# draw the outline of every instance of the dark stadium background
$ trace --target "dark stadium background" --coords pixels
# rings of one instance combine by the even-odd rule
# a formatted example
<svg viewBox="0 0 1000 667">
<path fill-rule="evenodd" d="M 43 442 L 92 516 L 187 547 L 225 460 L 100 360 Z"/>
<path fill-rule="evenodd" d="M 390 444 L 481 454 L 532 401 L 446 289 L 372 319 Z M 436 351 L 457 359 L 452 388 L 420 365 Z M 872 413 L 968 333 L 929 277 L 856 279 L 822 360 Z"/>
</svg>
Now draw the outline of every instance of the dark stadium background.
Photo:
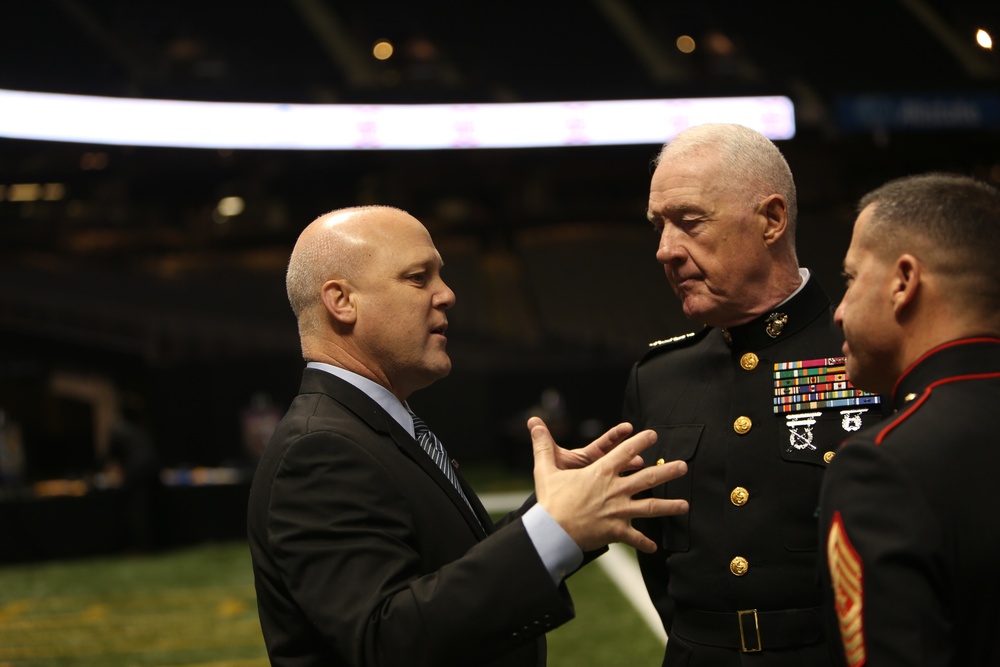
<svg viewBox="0 0 1000 667">
<path fill-rule="evenodd" d="M 456 151 L 231 151 L 106 146 L 0 139 L 0 185 L 59 182 L 66 190 L 57 201 L 0 201 L 0 412 L 20 430 L 25 466 L 0 487 L 11 502 L 83 488 L 39 485 L 55 479 L 92 485 L 101 435 L 94 396 L 111 389 L 139 403 L 164 467 L 176 471 L 253 468 L 243 429 L 247 411 L 266 399 L 279 412 L 296 393 L 301 370 L 295 326 L 283 292 L 283 268 L 298 231 L 315 216 L 336 207 L 366 203 L 398 205 L 426 222 L 445 258 L 445 277 L 459 296 L 448 333 L 454 374 L 412 398 L 414 404 L 462 461 L 526 471 L 530 456 L 522 418 L 542 403 L 570 444 L 617 419 L 626 373 L 649 341 L 690 331 L 653 256 L 656 240 L 644 217 L 653 145 Z M 1000 5 L 991 0 L 876 0 L 829 3 L 702 0 L 514 0 L 503 3 L 304 0 L 234 1 L 14 0 L 0 7 L 0 88 L 109 96 L 233 102 L 348 103 L 510 102 L 786 95 L 795 103 L 797 134 L 780 144 L 798 181 L 800 258 L 839 299 L 839 270 L 858 196 L 889 178 L 926 170 L 950 170 L 1000 183 L 1000 57 L 973 44 L 977 27 L 1000 35 Z M 213 219 L 212 209 L 225 196 L 242 196 L 247 209 L 224 225 Z M 384 63 L 369 55 L 376 39 L 392 40 L 397 54 Z M 680 34 L 695 38 L 696 51 L 684 55 L 673 45 Z"/>
</svg>

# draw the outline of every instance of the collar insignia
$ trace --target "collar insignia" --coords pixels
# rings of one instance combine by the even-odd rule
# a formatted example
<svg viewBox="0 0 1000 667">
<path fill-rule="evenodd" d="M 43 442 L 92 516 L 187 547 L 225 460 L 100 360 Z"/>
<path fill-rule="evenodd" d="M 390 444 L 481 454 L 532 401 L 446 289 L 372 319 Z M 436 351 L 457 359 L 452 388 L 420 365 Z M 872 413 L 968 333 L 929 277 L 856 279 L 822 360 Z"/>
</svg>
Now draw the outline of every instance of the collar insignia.
<svg viewBox="0 0 1000 667">
<path fill-rule="evenodd" d="M 772 338 L 777 338 L 782 332 L 784 327 L 788 321 L 788 316 L 783 313 L 774 312 L 769 315 L 766 320 L 766 333 Z"/>
</svg>

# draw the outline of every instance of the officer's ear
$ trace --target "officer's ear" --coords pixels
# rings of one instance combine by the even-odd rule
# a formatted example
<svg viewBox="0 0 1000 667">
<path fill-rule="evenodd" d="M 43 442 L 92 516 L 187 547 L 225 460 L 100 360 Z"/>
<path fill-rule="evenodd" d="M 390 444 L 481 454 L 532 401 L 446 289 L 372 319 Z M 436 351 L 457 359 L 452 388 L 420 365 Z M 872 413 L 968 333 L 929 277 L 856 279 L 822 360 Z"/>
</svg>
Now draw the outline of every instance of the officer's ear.
<svg viewBox="0 0 1000 667">
<path fill-rule="evenodd" d="M 922 267 L 918 258 L 911 254 L 906 253 L 895 260 L 891 282 L 891 298 L 894 312 L 898 317 L 917 297 L 921 286 L 922 272 Z"/>
<path fill-rule="evenodd" d="M 334 319 L 343 324 L 354 324 L 357 316 L 355 288 L 347 281 L 342 279 L 328 280 L 322 287 L 321 298 L 326 310 Z"/>
<path fill-rule="evenodd" d="M 784 197 L 779 194 L 772 194 L 765 198 L 759 205 L 758 210 L 762 225 L 762 236 L 765 244 L 771 245 L 785 236 L 788 225 L 788 217 L 787 204 Z"/>
</svg>

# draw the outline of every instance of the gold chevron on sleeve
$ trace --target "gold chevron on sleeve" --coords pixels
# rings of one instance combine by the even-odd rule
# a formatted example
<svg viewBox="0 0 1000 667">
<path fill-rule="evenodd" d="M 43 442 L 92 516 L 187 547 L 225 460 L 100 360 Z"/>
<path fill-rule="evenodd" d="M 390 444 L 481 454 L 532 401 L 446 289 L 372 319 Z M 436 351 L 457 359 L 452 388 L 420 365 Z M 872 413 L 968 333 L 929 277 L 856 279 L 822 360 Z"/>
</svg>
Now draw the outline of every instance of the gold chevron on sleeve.
<svg viewBox="0 0 1000 667">
<path fill-rule="evenodd" d="M 828 564 L 835 600 L 835 609 L 838 617 L 840 632 L 848 666 L 853 667 L 860 667 L 866 663 L 866 655 L 863 624 L 863 565 L 845 530 L 840 512 L 834 514 L 827 537 L 827 550 Z"/>
</svg>

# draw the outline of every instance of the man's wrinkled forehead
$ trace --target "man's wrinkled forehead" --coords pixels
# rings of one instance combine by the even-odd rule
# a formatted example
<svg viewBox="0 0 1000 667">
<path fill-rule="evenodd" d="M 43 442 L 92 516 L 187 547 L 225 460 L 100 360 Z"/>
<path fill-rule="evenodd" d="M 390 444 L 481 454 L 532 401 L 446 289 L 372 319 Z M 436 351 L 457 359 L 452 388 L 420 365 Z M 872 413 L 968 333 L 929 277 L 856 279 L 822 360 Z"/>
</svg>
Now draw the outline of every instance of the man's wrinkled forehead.
<svg viewBox="0 0 1000 667">
<path fill-rule="evenodd" d="M 652 213 L 661 208 L 668 206 L 674 209 L 687 209 L 700 206 L 708 202 L 722 202 L 739 200 L 737 184 L 725 176 L 720 163 L 712 159 L 698 159 L 689 161 L 677 161 L 658 167 L 650 184 L 649 202 L 647 213 Z"/>
</svg>

